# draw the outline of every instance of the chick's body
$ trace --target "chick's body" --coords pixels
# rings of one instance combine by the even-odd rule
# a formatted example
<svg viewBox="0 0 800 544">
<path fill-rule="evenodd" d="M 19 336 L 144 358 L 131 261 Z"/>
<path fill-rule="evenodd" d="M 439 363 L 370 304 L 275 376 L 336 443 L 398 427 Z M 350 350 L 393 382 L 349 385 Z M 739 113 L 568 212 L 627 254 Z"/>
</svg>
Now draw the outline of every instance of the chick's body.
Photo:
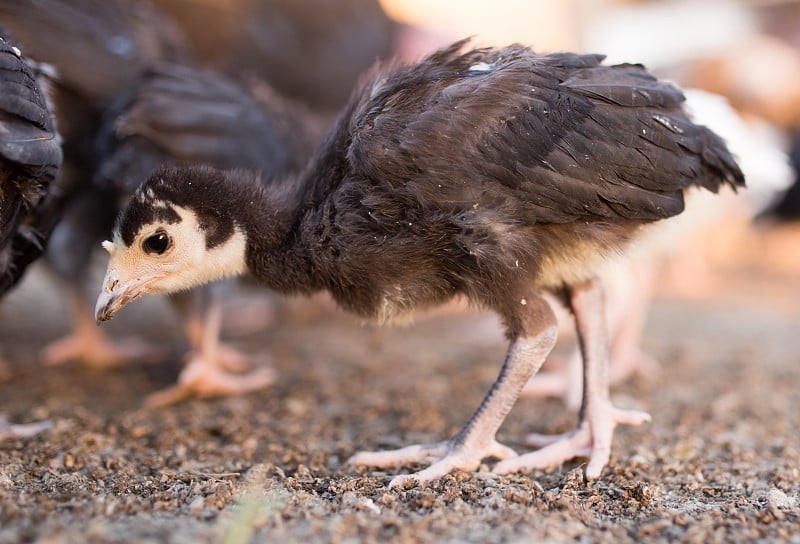
<svg viewBox="0 0 800 544">
<path fill-rule="evenodd" d="M 459 55 L 455 46 L 414 67 L 377 77 L 361 89 L 313 167 L 314 183 L 305 184 L 292 245 L 304 248 L 313 271 L 308 281 L 329 289 L 347 309 L 375 318 L 388 306 L 399 309 L 439 302 L 458 291 L 493 308 L 521 300 L 510 292 L 542 288 L 554 289 L 592 277 L 601 258 L 620 250 L 642 224 L 674 215 L 683 210 L 683 188 L 697 184 L 716 190 L 724 178 L 738 172 L 721 141 L 709 131 L 690 123 L 681 110 L 682 94 L 672 86 L 657 81 L 638 66 L 602 67 L 599 56 L 558 55 L 536 56 L 526 49 L 481 50 Z M 253 250 L 250 269 L 271 283 L 278 277 L 260 257 L 267 254 Z"/>
</svg>

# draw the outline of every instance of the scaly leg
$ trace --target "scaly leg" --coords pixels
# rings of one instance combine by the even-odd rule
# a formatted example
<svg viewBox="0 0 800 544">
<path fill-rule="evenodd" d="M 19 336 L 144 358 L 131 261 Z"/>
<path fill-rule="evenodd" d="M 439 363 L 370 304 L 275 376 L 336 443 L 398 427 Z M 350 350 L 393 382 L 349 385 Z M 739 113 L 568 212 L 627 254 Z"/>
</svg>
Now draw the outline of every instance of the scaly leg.
<svg viewBox="0 0 800 544">
<path fill-rule="evenodd" d="M 117 368 L 132 360 L 143 359 L 153 359 L 164 355 L 161 351 L 138 339 L 130 338 L 114 341 L 109 340 L 98 327 L 93 316 L 93 310 L 87 302 L 80 289 L 75 286 L 68 286 L 69 303 L 73 332 L 49 344 L 40 353 L 40 357 L 47 366 L 56 366 L 73 360 L 91 368 L 100 369 Z"/>
<path fill-rule="evenodd" d="M 422 483 L 440 478 L 456 469 L 474 471 L 479 467 L 481 460 L 487 457 L 508 458 L 516 455 L 514 451 L 496 441 L 495 435 L 517 398 L 521 389 L 533 373 L 537 371 L 555 344 L 557 332 L 555 318 L 547 302 L 540 298 L 526 297 L 527 308 L 539 311 L 536 332 L 516 337 L 512 340 L 499 375 L 477 410 L 462 429 L 449 441 L 426 445 L 415 445 L 397 450 L 376 452 L 359 452 L 349 459 L 348 463 L 378 467 L 388 467 L 420 462 L 433 461 L 428 468 L 413 474 L 396 476 L 390 483 L 390 487 L 401 486 L 409 479 Z"/>
<path fill-rule="evenodd" d="M 537 468 L 547 468 L 579 456 L 589 456 L 589 462 L 586 469 L 587 478 L 599 477 L 610 456 L 610 449 L 614 429 L 619 424 L 637 425 L 650 420 L 650 416 L 643 412 L 618 409 L 611 404 L 609 397 L 608 374 L 608 349 L 603 287 L 599 280 L 595 278 L 571 289 L 571 304 L 575 316 L 584 364 L 584 378 L 583 401 L 576 430 L 561 436 L 547 437 L 540 435 L 529 435 L 529 441 L 535 445 L 548 444 L 540 450 L 499 462 L 492 470 L 501 474 Z"/>
<path fill-rule="evenodd" d="M 193 397 L 203 398 L 238 395 L 266 388 L 274 382 L 276 376 L 274 370 L 267 368 L 261 368 L 249 373 L 235 374 L 230 371 L 243 371 L 246 367 L 246 357 L 232 348 L 220 343 L 221 315 L 221 303 L 212 290 L 201 288 L 201 292 L 194 292 L 174 298 L 179 309 L 185 316 L 185 324 L 186 334 L 192 348 L 187 357 L 188 361 L 174 386 L 153 394 L 146 399 L 145 404 L 151 407 L 168 405 Z"/>
<path fill-rule="evenodd" d="M 652 378 L 658 371 L 658 362 L 640 349 L 642 332 L 651 303 L 655 270 L 652 263 L 639 257 L 622 268 L 613 269 L 610 275 L 611 283 L 608 290 L 608 319 L 610 336 L 609 357 L 609 382 L 612 386 L 622 383 L 635 374 Z M 583 394 L 579 385 L 582 371 L 582 353 L 577 349 L 561 364 L 550 370 L 548 361 L 545 365 L 545 371 L 533 377 L 522 391 L 521 396 L 556 397 L 562 399 L 569 408 L 580 408 Z"/>
</svg>

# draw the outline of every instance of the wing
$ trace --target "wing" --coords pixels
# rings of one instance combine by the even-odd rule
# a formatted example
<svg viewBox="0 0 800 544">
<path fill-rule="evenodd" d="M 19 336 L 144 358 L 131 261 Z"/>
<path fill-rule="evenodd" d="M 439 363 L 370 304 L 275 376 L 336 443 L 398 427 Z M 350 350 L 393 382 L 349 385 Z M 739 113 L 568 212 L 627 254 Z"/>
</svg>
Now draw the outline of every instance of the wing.
<svg viewBox="0 0 800 544">
<path fill-rule="evenodd" d="M 0 153 L 6 160 L 33 167 L 59 167 L 61 160 L 61 151 L 45 96 L 36 80 L 34 70 L 25 61 L 16 47 L 0 35 Z"/>
<path fill-rule="evenodd" d="M 270 178 L 298 169 L 307 159 L 317 138 L 313 123 L 302 121 L 311 117 L 299 106 L 274 94 L 264 85 L 255 89 L 216 71 L 169 63 L 162 63 L 149 70 L 117 104 L 106 120 L 101 140 L 105 156 L 100 175 L 101 181 L 134 190 L 162 161 L 204 163 L 220 168 L 246 168 L 260 171 Z"/>
<path fill-rule="evenodd" d="M 683 208 L 682 189 L 695 184 L 715 190 L 723 183 L 742 184 L 742 176 L 721 140 L 708 130 L 691 123 L 681 109 L 683 96 L 674 86 L 658 81 L 638 65 L 601 66 L 602 56 L 561 54 L 539 56 L 520 46 L 500 50 L 488 49 L 459 54 L 460 43 L 418 65 L 372 84 L 371 97 L 353 125 L 349 158 L 355 173 L 424 207 L 505 206 L 522 221 L 560 223 L 585 219 L 616 220 L 655 220 L 680 213 Z"/>
<path fill-rule="evenodd" d="M 43 246 L 57 219 L 56 198 L 48 194 L 60 166 L 62 158 L 60 145 L 44 94 L 37 81 L 36 72 L 12 43 L 0 33 L 0 294 L 4 293 L 20 279 L 27 265 L 42 254 Z"/>
</svg>

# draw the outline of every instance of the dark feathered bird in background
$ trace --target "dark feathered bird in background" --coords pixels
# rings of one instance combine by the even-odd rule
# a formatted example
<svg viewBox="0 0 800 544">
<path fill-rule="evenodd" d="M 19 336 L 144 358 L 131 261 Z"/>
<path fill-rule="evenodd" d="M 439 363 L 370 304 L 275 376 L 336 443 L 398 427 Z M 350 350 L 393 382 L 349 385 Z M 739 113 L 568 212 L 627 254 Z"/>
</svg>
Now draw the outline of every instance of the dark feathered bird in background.
<svg viewBox="0 0 800 544">
<path fill-rule="evenodd" d="M 410 476 L 397 476 L 392 486 L 410 478 L 426 482 L 456 469 L 475 470 L 486 456 L 503 459 L 493 470 L 502 473 L 556 464 L 578 455 L 589 455 L 588 476 L 597 478 L 608 460 L 615 425 L 646 422 L 647 414 L 615 408 L 609 401 L 607 375 L 608 352 L 603 290 L 596 274 L 605 261 L 621 252 L 645 225 L 681 213 L 684 189 L 695 186 L 717 191 L 722 185 L 741 186 L 744 178 L 719 136 L 690 122 L 682 109 L 683 96 L 677 88 L 658 81 L 638 65 L 602 66 L 602 56 L 566 54 L 538 55 L 521 46 L 461 52 L 462 41 L 409 67 L 378 69 L 360 86 L 303 173 L 265 186 L 257 175 L 195 167 L 159 170 L 141 187 L 117 221 L 112 242 L 105 244 L 112 256 L 95 311 L 98 321 L 111 318 L 120 308 L 144 294 L 173 292 L 227 276 L 251 272 L 262 284 L 285 294 L 328 290 L 341 306 L 364 317 L 386 322 L 414 310 L 440 304 L 459 294 L 496 312 L 503 320 L 510 343 L 500 374 L 476 412 L 452 440 L 386 452 L 361 452 L 351 462 L 382 467 L 429 461 L 430 467 Z M 584 361 L 584 393 L 578 429 L 538 451 L 520 456 L 495 440 L 496 433 L 529 377 L 539 369 L 556 341 L 556 321 L 543 292 L 555 292 L 568 303 L 575 316 Z"/>
<path fill-rule="evenodd" d="M 125 90 L 106 113 L 103 129 L 98 138 L 98 148 L 101 159 L 95 178 L 97 185 L 111 187 L 123 193 L 132 193 L 162 162 L 178 162 L 207 163 L 219 168 L 248 168 L 260 171 L 270 176 L 297 170 L 305 164 L 313 151 L 324 125 L 322 121 L 302 104 L 280 95 L 264 82 L 255 78 L 247 78 L 246 82 L 211 69 L 187 64 L 159 63 L 154 65 Z"/>
<path fill-rule="evenodd" d="M 0 297 L 6 294 L 21 278 L 27 266 L 44 253 L 47 239 L 58 218 L 59 200 L 54 185 L 62 160 L 60 141 L 43 87 L 47 81 L 40 76 L 37 66 L 32 64 L 0 27 Z M 49 427 L 48 423 L 25 425 L 9 425 L 0 416 L 0 437 L 8 435 L 28 435 Z"/>
<path fill-rule="evenodd" d="M 36 69 L 23 57 L 21 52 L 0 28 L 0 297 L 19 281 L 27 266 L 43 253 L 46 240 L 55 222 L 56 206 L 51 196 L 54 182 L 62 161 L 60 142 L 45 94 L 37 78 Z"/>
<path fill-rule="evenodd" d="M 207 66 L 231 75 L 250 75 L 267 82 L 280 93 L 303 103 L 317 111 L 336 111 L 346 102 L 359 75 L 379 58 L 388 58 L 393 53 L 398 26 L 385 14 L 378 0 L 154 0 L 157 6 L 177 21 L 199 59 Z"/>
<path fill-rule="evenodd" d="M 55 67 L 59 76 L 53 87 L 54 106 L 58 117 L 59 130 L 63 137 L 64 163 L 59 179 L 64 201 L 63 215 L 51 238 L 47 254 L 48 262 L 64 284 L 72 319 L 72 333 L 41 351 L 45 362 L 54 364 L 76 359 L 93 366 L 112 366 L 149 352 L 149 347 L 142 342 L 130 340 L 113 343 L 99 332 L 91 319 L 91 307 L 83 291 L 83 280 L 87 276 L 91 254 L 112 224 L 119 207 L 117 192 L 95 186 L 92 182 L 99 159 L 95 144 L 103 113 L 117 96 L 155 61 L 185 59 L 189 53 L 176 26 L 160 14 L 148 0 L 129 2 L 125 0 L 0 0 L 0 20 L 31 56 Z"/>
</svg>

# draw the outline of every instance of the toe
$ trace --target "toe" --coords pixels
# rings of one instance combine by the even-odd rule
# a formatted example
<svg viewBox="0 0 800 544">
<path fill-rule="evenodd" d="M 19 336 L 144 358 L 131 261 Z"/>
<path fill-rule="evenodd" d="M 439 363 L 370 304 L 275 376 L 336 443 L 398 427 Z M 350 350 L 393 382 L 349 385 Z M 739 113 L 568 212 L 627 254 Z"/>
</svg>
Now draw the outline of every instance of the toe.
<svg viewBox="0 0 800 544">
<path fill-rule="evenodd" d="M 50 421 L 43 421 L 34 423 L 22 424 L 13 424 L 9 423 L 4 415 L 0 415 L 0 439 L 7 438 L 25 438 L 34 436 L 53 427 L 53 423 Z"/>
<path fill-rule="evenodd" d="M 571 436 L 562 437 L 543 448 L 536 451 L 501 461 L 493 467 L 492 472 L 499 474 L 506 474 L 537 469 L 544 469 L 559 465 L 572 458 L 589 456 L 590 451 L 586 446 L 587 438 L 581 433 L 576 433 Z"/>
<path fill-rule="evenodd" d="M 404 475 L 399 475 L 393 478 L 389 484 L 389 488 L 393 488 L 398 487 L 402 489 L 407 486 L 407 482 L 414 481 L 419 485 L 425 484 L 443 477 L 455 470 L 460 468 L 467 471 L 474 471 L 478 466 L 463 468 L 459 466 L 455 466 L 449 459 L 446 458 L 431 465 L 425 469 L 412 474 Z"/>
<path fill-rule="evenodd" d="M 501 460 L 515 457 L 518 455 L 516 451 L 500 443 L 495 440 L 491 446 L 486 450 L 484 457 L 493 457 Z"/>
<path fill-rule="evenodd" d="M 568 433 L 556 435 L 551 435 L 535 433 L 529 433 L 526 438 L 526 444 L 533 447 L 540 448 L 545 447 L 568 437 L 574 433 Z"/>
<path fill-rule="evenodd" d="M 365 451 L 359 452 L 350 457 L 347 462 L 348 464 L 359 465 L 381 468 L 387 468 L 419 463 L 428 462 L 444 454 L 448 443 L 443 442 L 438 444 L 412 445 L 401 449 L 382 451 Z"/>
<path fill-rule="evenodd" d="M 158 408 L 173 405 L 188 399 L 192 396 L 191 390 L 179 384 L 178 384 L 148 395 L 143 403 L 145 408 Z"/>
<path fill-rule="evenodd" d="M 625 410 L 614 408 L 613 411 L 613 417 L 616 423 L 625 425 L 638 426 L 644 423 L 652 421 L 652 419 L 649 413 L 641 411 L 631 410 Z"/>
<path fill-rule="evenodd" d="M 176 384 L 168 388 L 148 396 L 144 405 L 151 408 L 175 404 L 191 398 L 209 398 L 241 395 L 265 389 L 274 383 L 277 374 L 272 368 L 262 368 L 245 375 L 230 374 L 217 369 L 212 372 L 205 371 L 199 366 L 190 364 L 181 373 Z"/>
</svg>

